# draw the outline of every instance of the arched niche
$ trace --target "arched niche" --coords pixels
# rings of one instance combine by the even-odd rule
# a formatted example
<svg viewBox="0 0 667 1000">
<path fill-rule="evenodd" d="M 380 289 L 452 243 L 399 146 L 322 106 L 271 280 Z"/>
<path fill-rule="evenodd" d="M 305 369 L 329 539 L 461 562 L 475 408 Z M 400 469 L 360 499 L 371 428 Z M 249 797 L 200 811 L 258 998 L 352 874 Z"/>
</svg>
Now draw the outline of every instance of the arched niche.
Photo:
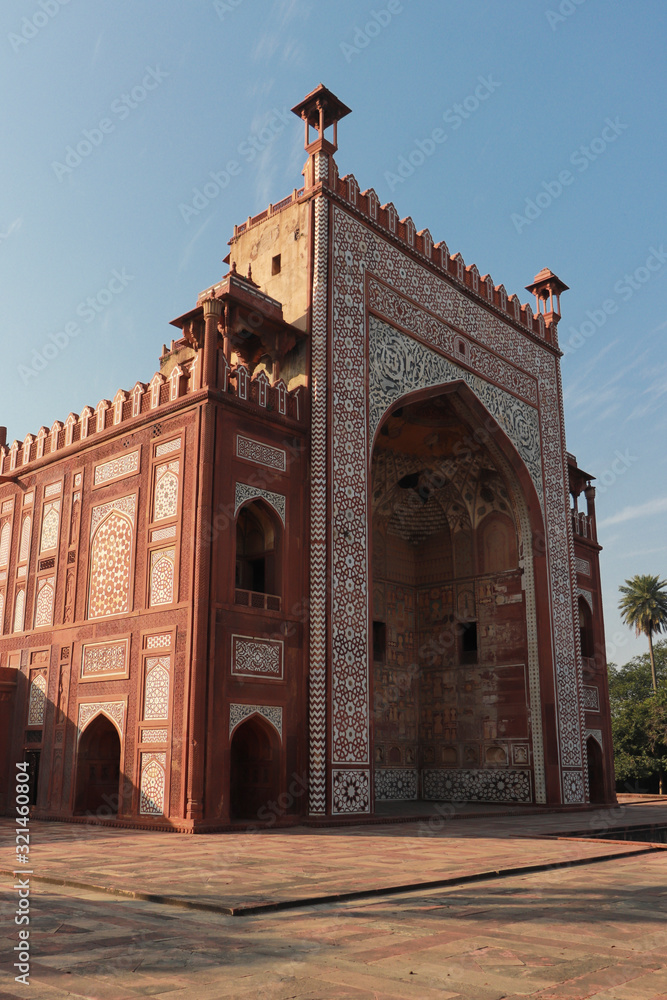
<svg viewBox="0 0 667 1000">
<path fill-rule="evenodd" d="M 268 803 L 276 801 L 280 793 L 280 738 L 276 729 L 262 716 L 254 714 L 239 724 L 232 733 L 230 751 L 230 819 L 262 821 L 264 809 L 268 812 Z"/>
<path fill-rule="evenodd" d="M 239 589 L 256 593 L 281 596 L 281 559 L 282 527 L 274 511 L 263 500 L 253 500 L 244 504 L 238 512 L 236 520 L 235 586 Z"/>
<path fill-rule="evenodd" d="M 82 814 L 97 818 L 103 818 L 117 814 L 119 801 L 119 789 L 121 744 L 117 726 L 101 711 L 90 720 L 81 734 L 77 749 L 76 784 L 74 810 L 76 814 Z"/>
</svg>

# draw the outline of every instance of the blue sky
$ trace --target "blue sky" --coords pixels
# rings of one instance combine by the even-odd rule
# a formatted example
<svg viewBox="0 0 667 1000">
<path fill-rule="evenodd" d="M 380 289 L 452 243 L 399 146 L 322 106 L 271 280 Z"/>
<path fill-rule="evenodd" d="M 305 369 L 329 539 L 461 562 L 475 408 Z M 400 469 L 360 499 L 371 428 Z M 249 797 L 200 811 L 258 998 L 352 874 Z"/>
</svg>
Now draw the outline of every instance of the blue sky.
<svg viewBox="0 0 667 1000">
<path fill-rule="evenodd" d="M 561 338 L 568 450 L 597 478 L 605 613 L 610 658 L 619 663 L 646 648 L 618 620 L 618 584 L 635 573 L 667 574 L 666 432 L 667 426 L 665 150 L 667 6 L 658 0 L 495 0 L 314 3 L 306 0 L 117 0 L 112 4 L 86 4 L 81 0 L 5 0 L 0 17 L 0 84 L 5 95 L 0 183 L 0 273 L 3 357 L 0 420 L 12 441 L 152 375 L 162 346 L 175 333 L 168 321 L 192 307 L 199 291 L 219 278 L 233 226 L 301 185 L 303 126 L 287 111 L 321 80 L 354 110 L 340 125 L 338 165 L 432 234 L 526 302 L 524 287 L 543 266 L 551 267 L 571 288 L 562 298 Z M 419 147 L 430 152 L 411 176 L 399 177 L 399 164 Z M 447 138 L 423 145 L 438 127 Z"/>
</svg>

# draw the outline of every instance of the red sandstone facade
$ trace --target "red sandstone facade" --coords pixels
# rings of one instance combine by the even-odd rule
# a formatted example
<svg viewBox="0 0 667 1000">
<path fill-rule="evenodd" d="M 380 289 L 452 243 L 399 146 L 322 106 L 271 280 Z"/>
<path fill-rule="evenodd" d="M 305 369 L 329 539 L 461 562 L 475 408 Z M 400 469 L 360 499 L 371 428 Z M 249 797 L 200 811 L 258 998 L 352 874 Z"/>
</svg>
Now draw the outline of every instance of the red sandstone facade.
<svg viewBox="0 0 667 1000">
<path fill-rule="evenodd" d="M 580 805 L 615 800 L 592 477 L 565 451 L 557 327 L 563 283 L 546 269 L 533 282 L 537 313 L 423 231 L 335 168 L 336 124 L 349 110 L 322 86 L 293 110 L 307 123 L 304 187 L 234 230 L 228 276 L 201 294 L 194 309 L 173 322 L 180 332 L 151 379 L 0 450 L 0 807 L 8 810 L 12 763 L 30 761 L 34 815 L 53 818 L 93 817 L 163 828 L 212 829 L 234 822 L 371 816 L 378 801 L 413 799 Z"/>
</svg>

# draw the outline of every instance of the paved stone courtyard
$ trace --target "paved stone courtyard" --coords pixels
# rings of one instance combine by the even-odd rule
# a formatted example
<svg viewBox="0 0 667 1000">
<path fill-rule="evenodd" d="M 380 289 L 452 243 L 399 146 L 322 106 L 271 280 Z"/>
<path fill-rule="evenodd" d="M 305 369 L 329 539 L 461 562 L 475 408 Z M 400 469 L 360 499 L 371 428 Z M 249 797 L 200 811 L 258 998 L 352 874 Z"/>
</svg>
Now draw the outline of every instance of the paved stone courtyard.
<svg viewBox="0 0 667 1000">
<path fill-rule="evenodd" d="M 596 813 L 502 816 L 487 812 L 454 822 L 415 821 L 373 826 L 194 836 L 146 833 L 67 824 L 33 823 L 31 834 L 31 986 L 13 983 L 12 952 L 18 934 L 10 917 L 2 923 L 2 997 L 56 1000 L 67 997 L 112 1000 L 141 997 L 199 1000 L 219 998 L 394 1000 L 536 998 L 543 1000 L 665 1000 L 667 996 L 667 849 L 647 843 L 583 840 L 582 834 L 607 826 L 667 825 L 667 806 L 653 802 L 627 802 L 618 809 Z M 13 824 L 2 820 L 2 868 L 13 867 Z M 3 876 L 3 913 L 12 915 L 16 898 L 9 873 Z M 362 890 L 370 894 L 363 898 L 344 897 Z M 127 893 L 157 897 L 154 903 Z M 323 901 L 304 906 L 305 898 Z"/>
</svg>

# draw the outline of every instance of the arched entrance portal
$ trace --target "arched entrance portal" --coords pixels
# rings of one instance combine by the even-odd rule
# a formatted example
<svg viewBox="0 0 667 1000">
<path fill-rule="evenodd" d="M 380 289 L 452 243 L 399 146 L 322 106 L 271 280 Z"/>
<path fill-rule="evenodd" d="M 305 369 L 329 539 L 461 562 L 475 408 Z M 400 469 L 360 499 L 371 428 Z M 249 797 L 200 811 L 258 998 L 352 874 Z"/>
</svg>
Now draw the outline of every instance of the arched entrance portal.
<svg viewBox="0 0 667 1000">
<path fill-rule="evenodd" d="M 233 820 L 261 820 L 263 806 L 265 810 L 269 802 L 275 802 L 280 793 L 280 744 L 278 735 L 274 728 L 258 716 L 252 716 L 238 727 L 233 734 L 230 755 L 230 815 Z"/>
<path fill-rule="evenodd" d="M 100 714 L 90 723 L 81 736 L 77 756 L 77 776 L 75 806 L 75 812 L 79 814 L 90 814 L 101 818 L 117 814 L 119 798 L 120 756 L 120 741 L 117 729 L 107 717 Z"/>
<path fill-rule="evenodd" d="M 589 736 L 586 742 L 590 803 L 595 804 L 604 803 L 606 799 L 604 785 L 604 774 L 602 750 L 597 740 L 593 737 Z"/>
<path fill-rule="evenodd" d="M 525 566 L 531 550 L 525 502 L 491 432 L 480 430 L 456 392 L 446 392 L 393 409 L 380 428 L 372 454 L 372 518 L 374 734 L 376 797 L 508 801 L 533 801 L 531 712 Z"/>
</svg>

